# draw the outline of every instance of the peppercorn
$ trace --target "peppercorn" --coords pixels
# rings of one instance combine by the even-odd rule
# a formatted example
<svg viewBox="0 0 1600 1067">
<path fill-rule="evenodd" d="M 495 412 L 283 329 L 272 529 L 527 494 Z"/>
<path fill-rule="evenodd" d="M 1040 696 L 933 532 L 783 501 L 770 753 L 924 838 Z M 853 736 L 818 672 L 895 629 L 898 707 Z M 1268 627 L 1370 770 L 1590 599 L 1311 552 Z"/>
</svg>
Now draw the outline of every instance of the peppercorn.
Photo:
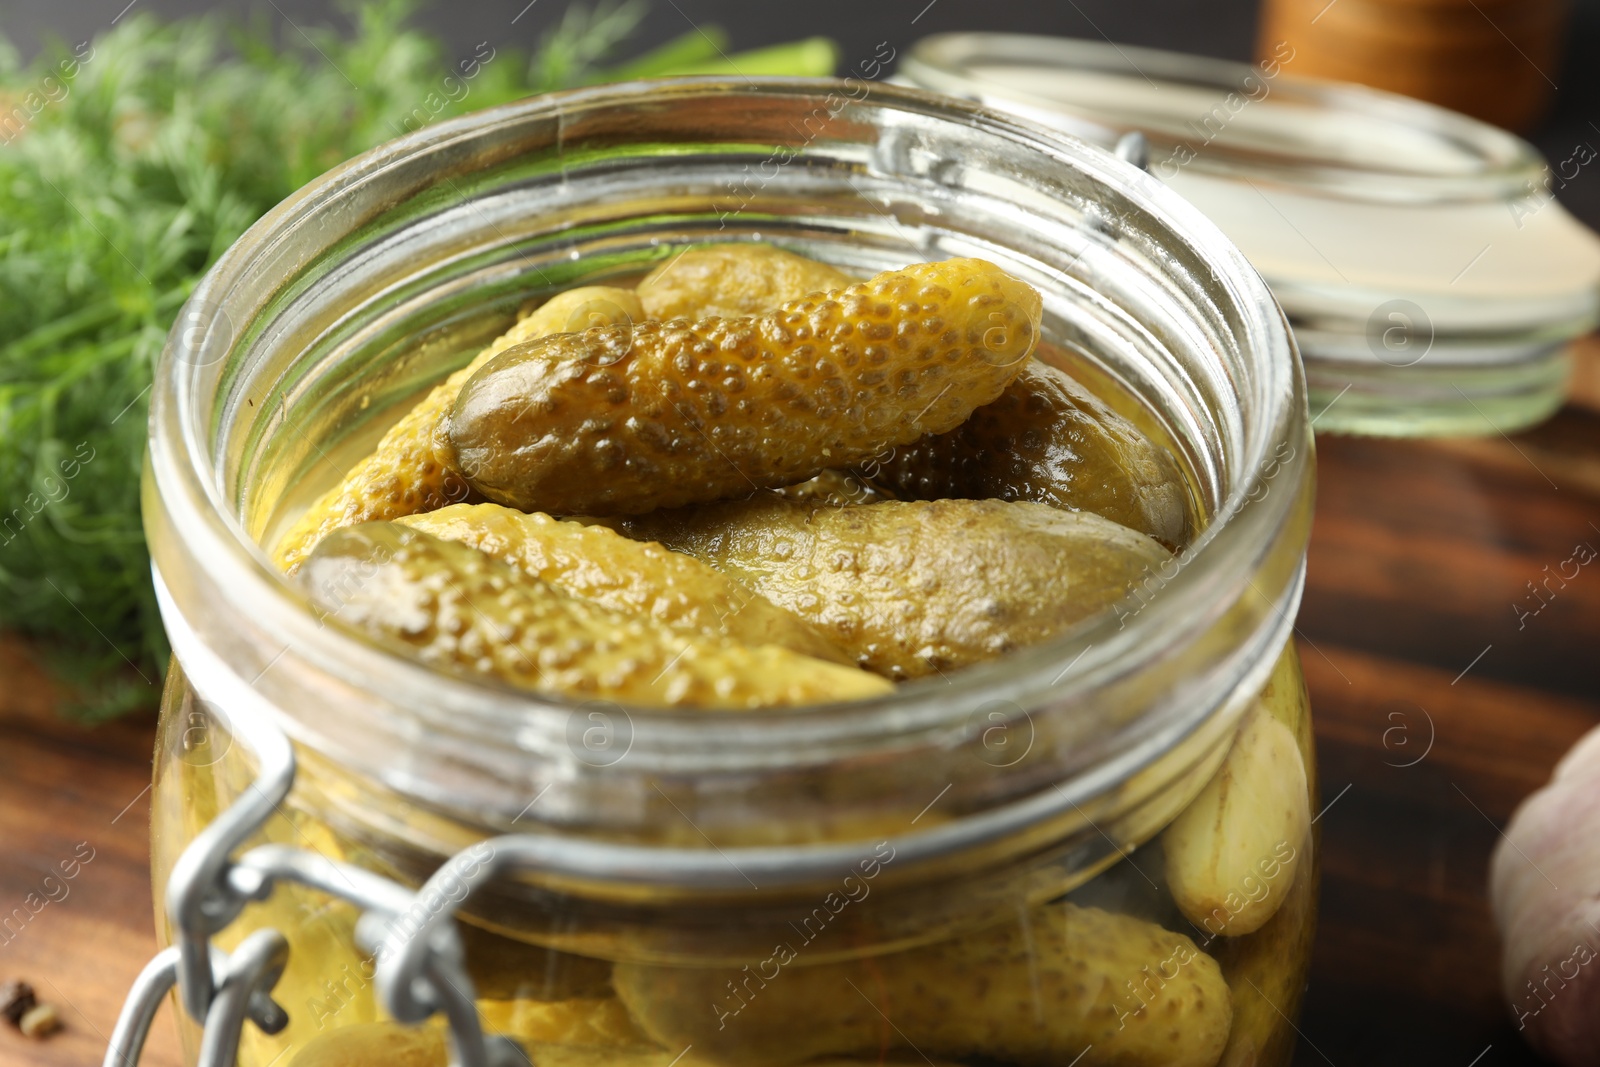
<svg viewBox="0 0 1600 1067">
<path fill-rule="evenodd" d="M 38 1003 L 35 992 L 29 983 L 19 980 L 8 980 L 0 983 L 0 1014 L 13 1025 L 20 1025 L 23 1016 Z"/>
<path fill-rule="evenodd" d="M 21 1032 L 27 1037 L 41 1039 L 57 1031 L 61 1026 L 59 1015 L 55 1006 L 49 1003 L 38 1003 L 22 1015 L 19 1025 Z"/>
</svg>

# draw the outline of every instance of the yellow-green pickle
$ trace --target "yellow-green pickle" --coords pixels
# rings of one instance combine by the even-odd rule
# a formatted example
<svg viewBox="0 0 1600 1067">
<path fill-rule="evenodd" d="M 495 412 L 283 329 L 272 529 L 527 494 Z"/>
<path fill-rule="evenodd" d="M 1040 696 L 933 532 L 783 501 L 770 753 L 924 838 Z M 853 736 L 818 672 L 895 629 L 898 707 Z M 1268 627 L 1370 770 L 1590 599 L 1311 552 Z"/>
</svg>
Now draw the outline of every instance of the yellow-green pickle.
<svg viewBox="0 0 1600 1067">
<path fill-rule="evenodd" d="M 1095 513 L 1151 536 L 1171 548 L 1185 539 L 1187 495 L 1173 458 L 1059 368 L 1034 359 L 999 397 L 953 430 L 915 441 L 871 462 L 872 477 L 907 500 L 964 497 L 1035 501 Z"/>
<path fill-rule="evenodd" d="M 516 699 L 604 709 L 607 719 L 715 718 L 731 731 L 780 715 L 796 740 L 813 720 L 843 737 L 854 717 L 898 694 L 962 685 L 967 671 L 1079 633 L 1109 645 L 1146 600 L 1178 581 L 1206 518 L 1184 460 L 1077 376 L 1071 348 L 1047 341 L 1042 299 L 1032 286 L 982 258 L 911 264 L 867 279 L 762 243 L 726 243 L 674 253 L 650 273 L 552 295 L 390 423 L 387 434 L 263 548 L 323 625 L 415 666 Z M 769 828 L 693 816 L 718 810 L 712 791 L 663 768 L 608 790 L 605 765 L 574 765 L 568 777 L 596 781 L 603 812 L 530 805 L 496 832 L 621 838 L 615 819 L 663 812 L 685 823 L 673 844 L 703 850 L 817 841 L 856 856 L 814 889 L 761 888 L 754 876 L 698 901 L 633 891 L 599 901 L 578 881 L 529 882 L 465 906 L 459 922 L 482 1027 L 518 1039 L 535 1067 L 1216 1067 L 1281 1067 L 1289 1058 L 1315 912 L 1314 761 L 1307 699 L 1292 643 L 1197 735 L 1184 765 L 1130 777 L 1121 794 L 1066 802 L 1031 840 L 920 868 L 903 841 L 955 825 L 999 773 L 974 758 L 958 778 L 888 781 L 870 748 L 851 751 L 854 788 L 816 796 L 800 775 L 774 778 L 773 808 L 794 818 Z M 386 1017 L 375 989 L 376 962 L 356 939 L 357 909 L 314 890 L 281 883 L 216 938 L 226 950 L 268 925 L 288 936 L 289 964 L 273 993 L 291 1019 L 275 1036 L 246 1026 L 238 1061 L 246 1067 L 446 1067 L 450 1049 L 441 1017 L 411 1028 Z M 312 850 L 414 885 L 445 855 L 473 844 L 447 805 L 418 796 L 368 812 L 379 787 L 305 751 L 294 791 L 255 839 Z M 250 788 L 255 765 L 181 683 L 171 685 L 164 706 L 153 814 L 157 887 L 193 836 Z M 1076 736 L 1014 714 L 993 728 L 975 712 L 970 731 L 998 769 L 1075 756 Z M 985 710 L 1013 697 L 996 688 L 962 698 Z M 961 739 L 928 733 L 929 764 Z M 837 809 L 807 825 L 808 805 Z"/>
<path fill-rule="evenodd" d="M 888 501 L 815 507 L 774 494 L 757 494 L 743 501 L 657 514 L 625 525 L 627 530 L 708 562 L 823 631 L 865 668 L 897 680 L 934 674 L 979 662 L 1040 641 L 1115 602 L 1170 554 L 1150 538 L 1089 512 L 1068 512 L 1039 504 L 993 500 Z"/>
</svg>

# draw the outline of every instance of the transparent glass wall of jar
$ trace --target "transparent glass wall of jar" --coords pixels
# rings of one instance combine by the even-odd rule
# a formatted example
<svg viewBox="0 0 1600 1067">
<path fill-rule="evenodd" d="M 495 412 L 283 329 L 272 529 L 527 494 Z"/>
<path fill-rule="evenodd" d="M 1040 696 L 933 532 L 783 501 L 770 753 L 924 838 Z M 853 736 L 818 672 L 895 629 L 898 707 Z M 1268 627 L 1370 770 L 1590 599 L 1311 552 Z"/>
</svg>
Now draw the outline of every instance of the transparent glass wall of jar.
<svg viewBox="0 0 1600 1067">
<path fill-rule="evenodd" d="M 340 857 L 414 885 L 462 848 L 505 832 L 660 849 L 660 868 L 610 880 L 579 864 L 523 873 L 470 902 L 466 953 L 486 1028 L 520 1036 L 543 1061 L 756 1064 L 928 1057 L 936 1062 L 1286 1063 L 1314 914 L 1315 854 L 1306 813 L 1316 785 L 1305 699 L 1287 634 L 1300 591 L 1312 480 L 1303 383 L 1283 318 L 1258 277 L 1208 222 L 1145 175 L 1062 135 L 930 94 L 850 82 L 628 84 L 526 102 L 420 132 L 341 167 L 269 215 L 207 277 L 164 361 L 155 399 L 145 513 L 170 625 L 226 666 L 197 692 L 174 670 L 165 706 L 153 826 L 157 896 L 181 847 L 251 782 L 251 761 L 224 724 L 241 686 L 267 701 L 300 756 L 297 788 L 262 837 Z M 1084 381 L 1170 446 L 1186 466 L 1202 523 L 1184 554 L 1121 610 L 1043 645 L 857 707 L 791 710 L 735 721 L 618 708 L 627 743 L 615 760 L 570 743 L 574 707 L 437 676 L 319 623 L 258 547 L 428 385 L 462 363 L 527 301 L 578 284 L 634 278 L 690 242 L 766 239 L 861 275 L 914 260 L 981 254 L 1043 292 L 1046 330 Z M 276 991 L 292 1022 L 275 1038 L 247 1031 L 241 1063 L 443 1062 L 442 1030 L 403 1031 L 381 1020 L 347 905 L 282 888 L 218 938 L 225 947 L 265 925 L 290 937 L 290 964 Z M 712 888 L 675 878 L 674 854 L 715 852 L 734 872 L 821 849 L 841 858 L 834 877 L 777 885 L 732 875 Z"/>
</svg>

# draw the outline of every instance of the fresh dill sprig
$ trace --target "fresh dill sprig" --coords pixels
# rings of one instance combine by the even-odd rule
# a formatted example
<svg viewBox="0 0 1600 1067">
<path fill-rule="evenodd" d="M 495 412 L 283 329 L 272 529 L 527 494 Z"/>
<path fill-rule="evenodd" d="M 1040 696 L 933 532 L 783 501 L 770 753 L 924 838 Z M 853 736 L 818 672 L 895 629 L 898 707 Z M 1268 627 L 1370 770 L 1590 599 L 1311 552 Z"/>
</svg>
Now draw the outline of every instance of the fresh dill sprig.
<svg viewBox="0 0 1600 1067">
<path fill-rule="evenodd" d="M 633 34 L 646 13 L 647 5 L 641 0 L 602 0 L 593 8 L 577 5 L 569 6 L 545 41 L 529 68 L 530 81 L 553 88 L 569 88 L 579 84 L 594 71 L 596 64 L 607 57 Z"/>
<path fill-rule="evenodd" d="M 407 0 L 379 0 L 354 9 L 354 35 L 313 28 L 275 44 L 270 26 L 242 28 L 209 16 L 167 23 L 135 13 L 85 46 L 58 47 L 28 66 L 0 39 L 0 627 L 36 636 L 77 695 L 73 713 L 97 720 L 154 704 L 168 653 L 154 601 L 139 511 L 139 486 L 152 372 L 167 331 L 200 275 L 255 219 L 301 185 L 350 156 L 438 118 L 607 77 L 599 65 L 635 31 L 644 10 L 637 0 L 605 0 L 596 8 L 572 7 L 530 55 L 493 43 L 492 58 L 446 56 L 439 41 L 407 27 Z M 691 73 L 726 63 L 720 30 L 686 34 L 622 68 L 629 73 Z M 798 42 L 785 72 L 830 74 L 834 53 L 829 42 Z"/>
</svg>

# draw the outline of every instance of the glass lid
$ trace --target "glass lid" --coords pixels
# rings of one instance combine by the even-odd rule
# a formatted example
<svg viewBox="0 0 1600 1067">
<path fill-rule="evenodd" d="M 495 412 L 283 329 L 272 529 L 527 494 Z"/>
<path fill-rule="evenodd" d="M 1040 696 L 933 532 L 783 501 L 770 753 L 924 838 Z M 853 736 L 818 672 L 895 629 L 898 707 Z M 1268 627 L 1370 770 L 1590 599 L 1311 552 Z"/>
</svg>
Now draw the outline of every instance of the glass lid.
<svg viewBox="0 0 1600 1067">
<path fill-rule="evenodd" d="M 906 54 L 898 75 L 910 83 L 1005 109 L 1109 148 L 1133 132 L 1149 142 L 1147 170 L 1209 215 L 1262 273 L 1296 329 L 1316 394 L 1355 385 L 1374 399 L 1393 386 L 1395 432 L 1448 432 L 1511 428 L 1547 414 L 1560 402 L 1566 343 L 1600 322 L 1600 240 L 1553 200 L 1544 161 L 1532 146 L 1506 131 L 1424 102 L 1358 86 L 1295 77 L 1293 46 L 1282 42 L 1254 65 L 1099 42 L 1015 34 L 965 33 L 925 37 Z M 1480 403 L 1466 420 L 1409 417 L 1433 393 L 1440 403 Z M 1447 368 L 1498 364 L 1512 370 L 1492 379 L 1452 379 Z M 1384 415 L 1363 415 L 1361 430 L 1381 433 Z M 1339 428 L 1337 416 L 1320 428 Z"/>
<path fill-rule="evenodd" d="M 1151 141 L 1152 168 L 1166 160 L 1201 172 L 1263 178 L 1365 200 L 1438 202 L 1443 199 L 1502 200 L 1521 193 L 1540 176 L 1544 165 L 1536 150 L 1516 136 L 1466 116 L 1413 99 L 1360 86 L 1288 76 L 1296 52 L 1286 43 L 1255 65 L 1103 42 L 1005 33 L 951 33 L 922 38 L 904 60 L 900 74 L 921 85 L 1027 113 L 1096 143 L 1113 143 L 1123 134 L 1138 130 Z"/>
<path fill-rule="evenodd" d="M 1557 205 L 1521 203 L 1543 187 L 1544 164 L 1532 146 L 1503 130 L 1419 101 L 1358 86 L 1293 78 L 1294 49 L 1281 44 L 1273 56 L 1253 65 L 1097 42 L 1013 34 L 936 35 L 918 43 L 903 62 L 902 75 L 917 84 L 1023 114 L 1108 147 L 1135 130 L 1150 140 L 1149 170 L 1211 216 L 1269 279 L 1287 310 L 1322 317 L 1344 311 L 1364 315 L 1378 299 L 1433 297 L 1440 305 L 1429 312 L 1435 326 L 1449 329 L 1586 328 L 1600 306 L 1600 242 Z"/>
</svg>

